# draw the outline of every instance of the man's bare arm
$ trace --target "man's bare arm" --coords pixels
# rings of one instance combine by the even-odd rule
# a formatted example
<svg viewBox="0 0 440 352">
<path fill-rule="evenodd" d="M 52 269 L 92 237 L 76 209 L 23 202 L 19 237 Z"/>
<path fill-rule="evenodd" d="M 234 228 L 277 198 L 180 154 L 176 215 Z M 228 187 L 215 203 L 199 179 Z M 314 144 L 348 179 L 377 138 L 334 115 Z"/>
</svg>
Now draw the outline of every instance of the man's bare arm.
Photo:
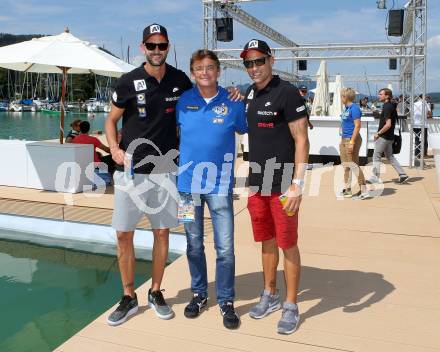
<svg viewBox="0 0 440 352">
<path fill-rule="evenodd" d="M 307 167 L 309 152 L 308 127 L 308 121 L 306 115 L 304 117 L 288 123 L 291 134 L 295 141 L 295 166 L 294 179 L 303 181 Z M 287 212 L 297 213 L 302 199 L 302 186 L 295 183 L 292 183 L 287 193 L 288 198 L 283 208 Z"/>
<path fill-rule="evenodd" d="M 124 109 L 119 108 L 112 104 L 111 105 L 111 110 L 109 114 L 105 123 L 105 131 L 106 137 L 109 147 L 110 152 L 115 162 L 120 165 L 123 165 L 124 159 L 124 152 L 119 147 L 117 136 L 118 131 L 117 130 L 117 124 L 124 112 Z"/>
<path fill-rule="evenodd" d="M 295 173 L 294 178 L 303 180 L 307 166 L 309 154 L 308 124 L 307 117 L 304 117 L 288 123 L 291 134 L 295 141 Z"/>
</svg>

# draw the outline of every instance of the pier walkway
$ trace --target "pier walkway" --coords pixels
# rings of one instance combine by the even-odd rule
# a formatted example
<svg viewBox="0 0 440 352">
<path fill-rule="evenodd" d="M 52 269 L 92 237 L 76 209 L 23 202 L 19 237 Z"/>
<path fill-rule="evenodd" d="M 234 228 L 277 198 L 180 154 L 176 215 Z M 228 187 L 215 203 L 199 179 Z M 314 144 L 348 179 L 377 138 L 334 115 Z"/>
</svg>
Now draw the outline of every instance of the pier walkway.
<svg viewBox="0 0 440 352">
<path fill-rule="evenodd" d="M 358 351 L 411 352 L 440 351 L 439 325 L 440 317 L 440 198 L 435 179 L 435 170 L 432 166 L 422 171 L 413 169 L 407 170 L 411 178 L 409 184 L 399 185 L 390 180 L 396 176 L 388 166 L 385 177 L 385 188 L 382 197 L 361 201 L 336 199 L 333 184 L 334 171 L 324 173 L 318 188 L 316 175 L 323 170 L 315 169 L 310 172 L 301 209 L 299 242 L 302 258 L 302 274 L 299 297 L 301 323 L 297 332 L 287 336 L 276 334 L 276 325 L 281 312 L 276 312 L 261 320 L 253 320 L 247 314 L 251 306 L 258 300 L 262 282 L 260 255 L 260 247 L 252 241 L 251 226 L 244 196 L 235 201 L 236 249 L 236 307 L 242 321 L 239 330 L 229 331 L 224 328 L 215 300 L 213 279 L 215 258 L 211 230 L 206 240 L 209 277 L 210 304 L 208 309 L 198 319 L 188 320 L 183 315 L 183 310 L 191 295 L 189 288 L 189 275 L 185 255 L 167 267 L 163 284 L 166 299 L 176 313 L 176 317 L 168 321 L 159 320 L 151 309 L 146 308 L 146 296 L 149 286 L 149 280 L 137 290 L 141 311 L 121 326 L 111 327 L 106 324 L 106 318 L 113 307 L 55 350 L 62 352 L 131 351 L 253 351 L 317 351 Z M 31 190 L 23 190 L 23 194 L 10 188 L 1 188 L 0 208 L 7 201 L 29 201 Z M 111 210 L 111 194 L 107 198 L 82 205 L 88 206 L 102 204 L 103 209 Z M 40 193 L 39 201 L 46 200 L 60 195 Z M 280 262 L 279 287 L 284 286 Z M 115 302 L 120 293 L 115 292 Z"/>
</svg>

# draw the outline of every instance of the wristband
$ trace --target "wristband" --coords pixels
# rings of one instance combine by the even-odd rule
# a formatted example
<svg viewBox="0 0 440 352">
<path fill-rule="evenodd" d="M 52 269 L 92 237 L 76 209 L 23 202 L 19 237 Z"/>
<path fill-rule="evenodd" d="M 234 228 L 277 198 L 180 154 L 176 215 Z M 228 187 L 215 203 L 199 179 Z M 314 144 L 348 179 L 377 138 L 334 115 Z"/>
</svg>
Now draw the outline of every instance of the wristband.
<svg viewBox="0 0 440 352">
<path fill-rule="evenodd" d="M 352 145 L 354 145 L 356 143 L 350 140 L 349 144 Z"/>
<path fill-rule="evenodd" d="M 294 184 L 298 186 L 299 188 L 303 189 L 305 185 L 304 180 L 302 179 L 293 179 L 292 182 L 292 184 Z"/>
</svg>

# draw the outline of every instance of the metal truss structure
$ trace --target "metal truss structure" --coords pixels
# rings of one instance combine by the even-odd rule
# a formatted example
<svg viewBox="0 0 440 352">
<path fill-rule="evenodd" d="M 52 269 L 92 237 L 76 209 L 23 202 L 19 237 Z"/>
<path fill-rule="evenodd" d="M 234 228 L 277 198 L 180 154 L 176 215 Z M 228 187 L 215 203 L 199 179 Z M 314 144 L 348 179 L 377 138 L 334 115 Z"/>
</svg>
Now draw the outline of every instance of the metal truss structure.
<svg viewBox="0 0 440 352">
<path fill-rule="evenodd" d="M 401 39 L 401 44 L 405 46 L 405 56 L 400 59 L 400 78 L 401 89 L 404 99 L 404 106 L 405 110 L 409 110 L 411 121 L 414 121 L 414 102 L 420 96 L 425 100 L 427 85 L 426 79 L 427 71 L 427 0 L 410 0 L 406 6 L 406 14 L 404 24 L 404 33 Z M 427 115 L 426 104 L 422 104 L 422 125 L 418 128 L 411 125 L 410 134 L 411 153 L 410 158 L 410 165 L 424 168 L 424 156 L 425 152 L 424 148 L 426 136 L 424 127 Z"/>
<path fill-rule="evenodd" d="M 426 91 L 427 10 L 427 0 L 409 0 L 405 6 L 404 32 L 399 43 L 386 42 L 382 43 L 338 43 L 318 45 L 314 44 L 297 44 L 292 41 L 241 9 L 236 3 L 256 1 L 254 0 L 202 0 L 204 12 L 204 44 L 206 48 L 216 51 L 223 66 L 243 70 L 242 61 L 237 55 L 242 49 L 218 49 L 217 44 L 215 20 L 219 14 L 231 17 L 242 24 L 252 29 L 282 46 L 282 47 L 272 49 L 276 60 L 287 60 L 294 63 L 298 60 L 345 60 L 398 59 L 400 71 L 398 75 L 344 75 L 344 80 L 352 82 L 359 81 L 367 81 L 398 82 L 403 99 L 402 106 L 402 111 L 407 113 L 412 122 L 414 117 L 414 102 L 420 94 L 425 99 Z M 411 124 L 410 133 L 410 165 L 423 168 L 424 148 L 425 133 L 424 128 L 418 129 Z M 291 73 L 278 70 L 274 72 L 287 80 L 295 83 L 301 81 L 311 81 L 311 76 L 299 76 L 294 64 Z M 423 103 L 423 126 L 426 116 L 426 111 Z M 415 143 L 416 138 L 421 143 Z"/>
</svg>

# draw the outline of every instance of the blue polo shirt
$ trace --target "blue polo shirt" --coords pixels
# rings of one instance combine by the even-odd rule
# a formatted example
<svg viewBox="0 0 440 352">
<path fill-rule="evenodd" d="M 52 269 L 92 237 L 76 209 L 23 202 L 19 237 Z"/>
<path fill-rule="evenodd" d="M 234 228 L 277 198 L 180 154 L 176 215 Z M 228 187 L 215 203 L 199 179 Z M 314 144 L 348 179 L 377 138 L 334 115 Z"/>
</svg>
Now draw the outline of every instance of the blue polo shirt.
<svg viewBox="0 0 440 352">
<path fill-rule="evenodd" d="M 204 194 L 228 194 L 232 192 L 234 178 L 235 132 L 242 133 L 247 133 L 247 125 L 244 106 L 243 102 L 234 102 L 228 99 L 228 92 L 223 88 L 219 86 L 217 96 L 211 100 L 208 104 L 200 94 L 198 88 L 195 86 L 182 94 L 176 107 L 177 124 L 180 129 L 180 146 L 179 169 L 177 187 L 180 192 Z"/>
<path fill-rule="evenodd" d="M 359 119 L 360 121 L 362 113 L 358 105 L 354 103 L 353 102 L 350 106 L 346 106 L 341 114 L 342 139 L 343 138 L 351 138 L 354 130 L 355 125 L 354 124 L 354 120 Z"/>
</svg>

